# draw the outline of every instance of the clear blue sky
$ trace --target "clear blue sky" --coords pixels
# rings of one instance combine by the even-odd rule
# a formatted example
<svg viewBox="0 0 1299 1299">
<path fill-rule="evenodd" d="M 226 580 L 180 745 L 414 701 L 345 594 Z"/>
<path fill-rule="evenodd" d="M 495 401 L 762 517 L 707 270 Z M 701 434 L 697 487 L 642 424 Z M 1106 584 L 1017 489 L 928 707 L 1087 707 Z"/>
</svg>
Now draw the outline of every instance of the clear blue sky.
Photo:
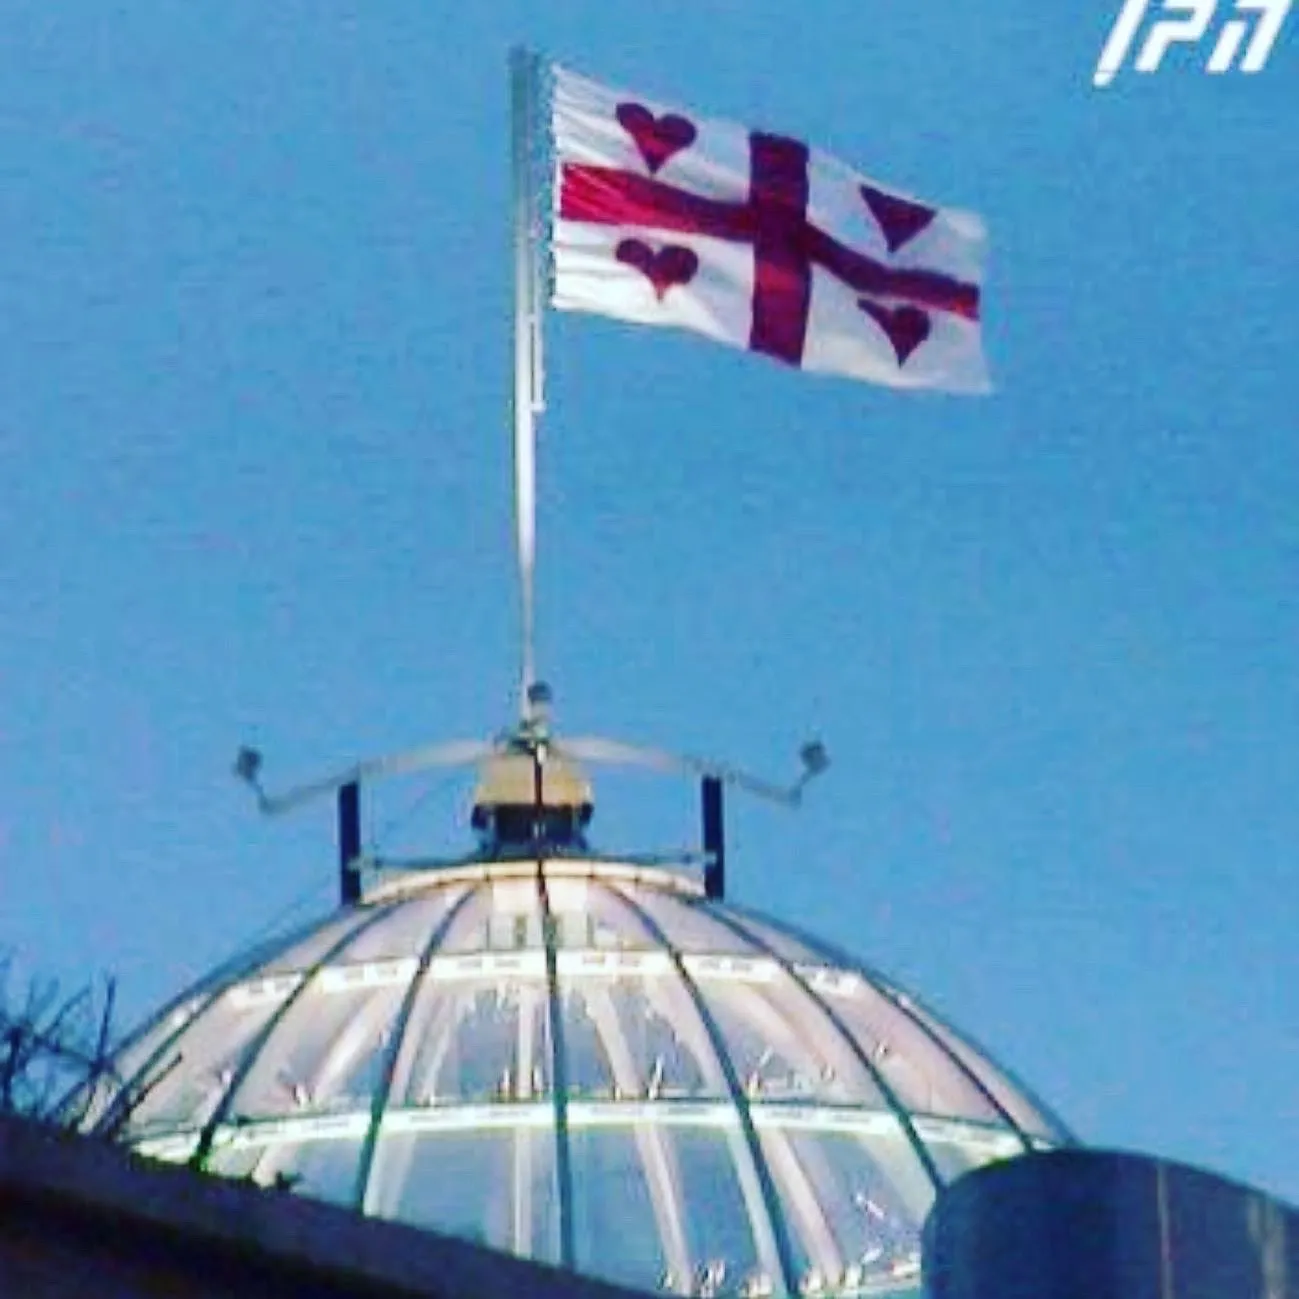
<svg viewBox="0 0 1299 1299">
<path fill-rule="evenodd" d="M 8 0 L 0 52 L 0 940 L 65 980 L 116 970 L 131 1018 L 213 964 L 289 905 L 328 906 L 334 881 L 331 812 L 261 823 L 227 769 L 239 741 L 262 745 L 272 782 L 435 737 L 484 734 L 512 720 L 516 628 L 509 495 L 506 49 L 524 40 L 590 75 L 705 112 L 804 136 L 901 188 L 984 213 L 992 235 L 987 344 L 999 392 L 986 400 L 913 395 L 799 375 L 699 340 L 574 316 L 550 320 L 551 409 L 543 425 L 540 650 L 565 726 L 717 754 L 779 776 L 806 734 L 821 733 L 837 763 L 800 815 L 733 803 L 734 896 L 819 931 L 911 984 L 1031 1082 L 1088 1140 L 1185 1156 L 1299 1198 L 1299 790 L 1299 444 L 1299 16 L 1260 76 L 1206 78 L 1189 54 L 1097 93 L 1089 79 L 1116 5 L 869 3 L 678 3 L 117 3 Z M 607 781 L 597 827 L 608 846 L 671 845 L 693 828 L 694 791 L 627 777 Z M 402 821 L 392 843 L 452 844 L 465 791 L 440 781 L 421 819 L 401 820 L 424 786 L 394 789 L 374 816 Z"/>
</svg>

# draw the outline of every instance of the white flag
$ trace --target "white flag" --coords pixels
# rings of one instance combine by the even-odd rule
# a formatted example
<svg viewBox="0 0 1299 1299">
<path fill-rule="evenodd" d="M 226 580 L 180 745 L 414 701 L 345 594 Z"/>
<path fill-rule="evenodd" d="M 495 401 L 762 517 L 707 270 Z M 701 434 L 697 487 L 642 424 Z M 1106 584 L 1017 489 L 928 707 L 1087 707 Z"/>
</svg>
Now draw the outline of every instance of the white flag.
<svg viewBox="0 0 1299 1299">
<path fill-rule="evenodd" d="M 979 320 L 985 231 L 977 215 L 933 206 L 884 188 L 835 159 L 788 138 L 694 115 L 616 91 L 556 68 L 552 124 L 555 163 L 553 220 L 554 304 L 559 309 L 589 311 L 636 322 L 687 328 L 811 371 L 837 373 L 898 387 L 987 392 Z"/>
</svg>

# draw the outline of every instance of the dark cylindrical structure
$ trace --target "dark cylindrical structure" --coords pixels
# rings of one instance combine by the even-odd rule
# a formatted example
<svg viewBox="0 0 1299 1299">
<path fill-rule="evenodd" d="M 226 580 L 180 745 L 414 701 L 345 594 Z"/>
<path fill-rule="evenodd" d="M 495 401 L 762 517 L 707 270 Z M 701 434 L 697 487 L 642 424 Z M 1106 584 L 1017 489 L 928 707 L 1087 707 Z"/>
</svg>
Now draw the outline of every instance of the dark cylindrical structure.
<svg viewBox="0 0 1299 1299">
<path fill-rule="evenodd" d="M 702 831 L 705 860 L 704 876 L 705 896 L 711 899 L 722 899 L 725 894 L 725 848 L 723 786 L 721 778 L 712 775 L 703 777 L 701 787 Z"/>
<path fill-rule="evenodd" d="M 353 781 L 340 786 L 337 796 L 339 869 L 340 873 L 340 898 L 344 906 L 359 901 L 361 896 L 359 862 L 361 851 L 360 810 L 360 788 L 358 782 Z"/>
<path fill-rule="evenodd" d="M 924 1230 L 924 1268 L 927 1299 L 1181 1299 L 1294 1299 L 1299 1293 L 1299 1213 L 1262 1192 L 1196 1168 L 1139 1155 L 1069 1149 L 1018 1158 L 969 1173 L 941 1192 Z"/>
</svg>

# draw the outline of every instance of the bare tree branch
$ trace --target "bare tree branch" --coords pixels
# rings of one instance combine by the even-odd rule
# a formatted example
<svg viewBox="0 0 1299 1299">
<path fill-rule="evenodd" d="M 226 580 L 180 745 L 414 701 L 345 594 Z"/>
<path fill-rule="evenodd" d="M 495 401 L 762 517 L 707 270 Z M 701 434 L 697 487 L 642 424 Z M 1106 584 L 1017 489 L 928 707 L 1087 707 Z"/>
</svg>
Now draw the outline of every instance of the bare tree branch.
<svg viewBox="0 0 1299 1299">
<path fill-rule="evenodd" d="M 65 993 L 55 979 L 20 975 L 13 953 L 0 952 L 0 1111 L 73 1126 L 81 1119 L 99 1087 L 113 1078 L 115 983 L 110 979 Z"/>
</svg>

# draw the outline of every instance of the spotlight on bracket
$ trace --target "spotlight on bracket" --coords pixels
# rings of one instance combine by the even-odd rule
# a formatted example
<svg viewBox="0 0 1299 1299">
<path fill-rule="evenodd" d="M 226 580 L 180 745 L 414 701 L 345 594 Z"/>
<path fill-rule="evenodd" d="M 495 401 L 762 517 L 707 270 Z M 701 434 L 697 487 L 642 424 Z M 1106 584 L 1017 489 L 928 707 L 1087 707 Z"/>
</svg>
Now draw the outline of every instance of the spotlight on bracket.
<svg viewBox="0 0 1299 1299">
<path fill-rule="evenodd" d="M 265 795 L 260 780 L 260 774 L 264 759 L 260 751 L 252 747 L 244 746 L 238 750 L 232 769 L 235 776 L 253 789 L 260 804 L 265 803 Z"/>
</svg>

